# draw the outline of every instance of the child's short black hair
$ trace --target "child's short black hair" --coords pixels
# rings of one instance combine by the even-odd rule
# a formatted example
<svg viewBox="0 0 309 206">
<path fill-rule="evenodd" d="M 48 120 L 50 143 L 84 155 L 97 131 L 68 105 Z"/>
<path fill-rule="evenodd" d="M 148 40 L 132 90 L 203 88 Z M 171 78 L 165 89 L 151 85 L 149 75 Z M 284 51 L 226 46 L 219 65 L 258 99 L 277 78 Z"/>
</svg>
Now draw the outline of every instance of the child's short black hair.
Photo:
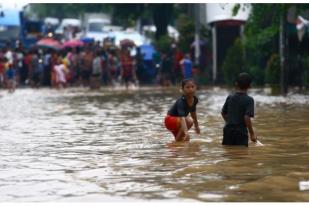
<svg viewBox="0 0 309 206">
<path fill-rule="evenodd" d="M 195 85 L 195 81 L 191 78 L 186 78 L 188 79 L 183 79 L 181 83 L 181 88 L 183 89 L 185 85 L 189 82 L 193 82 Z"/>
<path fill-rule="evenodd" d="M 243 72 L 245 73 L 239 73 L 239 74 L 236 79 L 237 86 L 241 89 L 248 89 L 250 86 L 252 81 L 252 77 L 247 73 Z"/>
</svg>

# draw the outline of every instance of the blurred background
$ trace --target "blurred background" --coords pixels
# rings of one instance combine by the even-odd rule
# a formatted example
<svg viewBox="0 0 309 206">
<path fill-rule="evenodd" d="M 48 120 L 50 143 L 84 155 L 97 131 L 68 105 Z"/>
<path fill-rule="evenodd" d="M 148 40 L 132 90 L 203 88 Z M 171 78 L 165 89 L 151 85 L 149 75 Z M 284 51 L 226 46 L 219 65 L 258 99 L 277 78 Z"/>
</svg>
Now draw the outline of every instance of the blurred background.
<svg viewBox="0 0 309 206">
<path fill-rule="evenodd" d="M 181 67 L 180 62 L 188 53 L 192 62 L 193 76 L 202 84 L 232 85 L 235 74 L 245 70 L 254 76 L 254 85 L 259 86 L 269 86 L 279 93 L 286 94 L 288 86 L 295 88 L 307 88 L 309 84 L 308 57 L 308 4 L 216 4 L 212 3 L 206 4 L 151 4 L 147 3 L 133 4 L 121 4 L 75 3 L 71 4 L 49 3 L 33 3 L 29 4 L 25 1 L 14 1 L 9 3 L 3 1 L 0 5 L 0 48 L 8 47 L 17 48 L 16 40 L 26 50 L 30 50 L 36 46 L 42 46 L 38 41 L 48 38 L 52 38 L 60 43 L 57 47 L 43 41 L 43 46 L 55 49 L 83 46 L 90 44 L 97 44 L 106 51 L 123 47 L 129 48 L 131 57 L 137 54 L 136 48 L 140 48 L 143 55 L 140 65 L 139 74 L 140 83 L 151 84 L 172 82 L 174 85 L 181 77 Z M 169 76 L 162 79 L 159 75 L 164 72 L 163 60 L 166 55 L 172 59 L 171 68 L 169 72 L 180 77 L 175 80 Z M 70 41 L 67 45 L 62 47 L 64 43 Z"/>
</svg>

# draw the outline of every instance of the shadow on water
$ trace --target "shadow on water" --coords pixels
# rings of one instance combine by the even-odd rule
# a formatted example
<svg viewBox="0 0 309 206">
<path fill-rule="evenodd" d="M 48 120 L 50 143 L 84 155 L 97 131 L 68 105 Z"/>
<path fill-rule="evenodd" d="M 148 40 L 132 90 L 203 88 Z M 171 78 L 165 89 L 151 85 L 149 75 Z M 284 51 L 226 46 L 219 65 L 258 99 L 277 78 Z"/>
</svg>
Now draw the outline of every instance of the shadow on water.
<svg viewBox="0 0 309 206">
<path fill-rule="evenodd" d="M 29 89 L 16 90 L 12 95 L 0 90 L 0 123 L 0 147 L 0 188 L 2 201 L 97 201 L 113 200 L 118 201 L 143 200 L 222 201 L 309 201 L 308 190 L 299 190 L 299 181 L 309 181 L 309 151 L 309 131 L 307 126 L 309 122 L 309 96 L 290 93 L 287 97 L 265 95 L 261 90 L 253 90 L 249 93 L 256 99 L 256 115 L 254 122 L 258 135 L 265 146 L 261 147 L 250 144 L 248 148 L 242 147 L 225 147 L 221 145 L 223 121 L 219 113 L 229 91 L 218 88 L 202 89 L 198 91 L 199 102 L 198 113 L 202 134 L 198 136 L 191 132 L 191 142 L 174 144 L 172 136 L 164 127 L 163 120 L 167 110 L 179 95 L 178 88 L 143 88 L 129 91 L 107 88 L 97 91 L 76 88 L 57 91 L 46 89 L 35 90 Z"/>
</svg>

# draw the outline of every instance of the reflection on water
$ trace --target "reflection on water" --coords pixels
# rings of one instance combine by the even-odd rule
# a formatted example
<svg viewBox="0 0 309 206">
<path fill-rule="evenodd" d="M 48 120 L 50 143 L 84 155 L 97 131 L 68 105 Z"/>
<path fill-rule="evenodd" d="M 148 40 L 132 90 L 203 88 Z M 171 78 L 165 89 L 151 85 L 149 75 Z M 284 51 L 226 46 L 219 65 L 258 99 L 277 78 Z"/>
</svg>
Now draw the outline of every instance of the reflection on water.
<svg viewBox="0 0 309 206">
<path fill-rule="evenodd" d="M 276 96 L 267 96 L 258 90 L 250 92 L 256 101 L 256 117 L 254 121 L 258 134 L 265 147 L 257 147 L 251 144 L 249 148 L 239 147 L 221 147 L 221 140 L 223 122 L 219 111 L 229 91 L 216 88 L 199 90 L 198 94 L 200 101 L 198 108 L 200 124 L 202 133 L 198 136 L 192 133 L 192 141 L 188 143 L 173 143 L 171 134 L 166 131 L 163 125 L 163 119 L 167 110 L 179 94 L 176 89 L 143 88 L 138 90 L 129 91 L 106 89 L 94 92 L 83 89 L 71 89 L 58 91 L 46 89 L 35 90 L 29 89 L 18 90 L 11 95 L 4 91 L 0 91 L 0 175 L 0 196 L 2 201 L 110 201 L 150 200 L 223 201 L 309 201 L 309 190 L 299 190 L 299 181 L 309 181 L 309 128 L 309 96 L 300 95 Z"/>
</svg>

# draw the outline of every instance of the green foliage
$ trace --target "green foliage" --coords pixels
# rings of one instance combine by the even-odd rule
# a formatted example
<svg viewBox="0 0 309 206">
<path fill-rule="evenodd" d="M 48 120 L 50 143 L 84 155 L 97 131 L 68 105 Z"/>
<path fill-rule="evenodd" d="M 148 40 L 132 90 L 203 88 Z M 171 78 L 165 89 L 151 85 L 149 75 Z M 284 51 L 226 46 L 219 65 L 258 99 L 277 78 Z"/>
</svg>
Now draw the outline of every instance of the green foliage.
<svg viewBox="0 0 309 206">
<path fill-rule="evenodd" d="M 265 75 L 267 76 L 263 68 L 267 67 L 267 63 L 273 53 L 278 53 L 278 39 L 279 33 L 280 17 L 286 12 L 287 6 L 284 4 L 251 4 L 252 9 L 248 20 L 245 27 L 245 40 L 244 45 L 246 52 L 246 63 L 250 69 L 250 72 L 254 75 L 255 79 L 255 83 L 259 85 L 264 83 Z"/>
<path fill-rule="evenodd" d="M 227 84 L 232 85 L 234 84 L 235 76 L 236 78 L 237 74 L 243 71 L 244 71 L 245 65 L 244 67 L 245 64 L 243 56 L 243 47 L 242 43 L 240 39 L 236 39 L 233 45 L 228 49 L 227 54 L 224 61 L 222 66 L 224 75 L 224 80 Z"/>
<path fill-rule="evenodd" d="M 144 10 L 145 10 L 144 5 L 145 4 L 121 3 L 123 4 L 111 4 L 113 16 L 113 20 L 116 25 L 120 25 L 128 27 L 133 26 L 135 22 L 138 17 L 143 16 Z"/>
<path fill-rule="evenodd" d="M 264 73 L 267 77 L 266 83 L 274 82 L 275 81 L 268 76 L 270 76 L 269 71 L 266 72 L 263 68 L 269 67 L 266 65 L 270 60 L 273 53 L 279 53 L 279 35 L 280 23 L 281 17 L 286 17 L 288 12 L 288 8 L 295 7 L 297 12 L 295 13 L 298 15 L 303 11 L 309 9 L 309 4 L 295 4 L 245 4 L 245 7 L 251 6 L 251 10 L 249 18 L 246 23 L 245 28 L 245 38 L 244 45 L 246 53 L 246 63 L 250 69 L 250 71 L 255 77 L 256 83 L 258 84 L 262 83 L 264 78 Z M 238 3 L 233 9 L 233 15 L 235 15 L 244 7 Z M 279 74 L 278 76 L 275 82 L 279 82 Z"/>
<path fill-rule="evenodd" d="M 164 4 L 150 4 L 150 6 L 149 6 L 152 11 L 153 16 L 153 20 L 156 27 L 156 36 L 155 34 L 156 39 L 158 39 L 162 36 L 166 35 L 168 33 L 167 31 L 167 27 L 171 20 L 173 12 L 173 4 L 170 4 L 166 3 Z"/>
<path fill-rule="evenodd" d="M 265 83 L 272 84 L 279 84 L 280 80 L 280 58 L 278 54 L 272 54 L 272 55 L 267 63 L 266 71 L 265 76 Z"/>
<path fill-rule="evenodd" d="M 257 66 L 253 66 L 249 68 L 249 71 L 250 73 L 253 77 L 253 84 L 258 85 L 264 85 L 265 72 L 266 71 L 261 68 Z"/>
<path fill-rule="evenodd" d="M 207 29 L 204 25 L 201 25 L 200 30 L 200 38 L 203 39 L 210 39 L 210 34 L 211 30 Z"/>
<path fill-rule="evenodd" d="M 236 4 L 233 8 L 232 13 L 233 16 L 236 16 L 240 8 L 240 4 Z"/>
<path fill-rule="evenodd" d="M 246 42 L 246 46 L 250 48 L 255 49 L 259 47 L 272 41 L 273 38 L 278 34 L 279 30 L 279 25 L 280 17 L 281 13 L 280 4 L 253 4 L 250 16 L 248 20 L 245 28 Z"/>
<path fill-rule="evenodd" d="M 102 4 L 94 3 L 88 4 L 74 3 L 70 4 L 66 3 L 33 3 L 35 4 L 30 4 L 31 10 L 36 13 L 41 17 L 51 16 L 59 18 L 68 18 L 66 17 L 78 18 L 82 16 L 84 12 L 98 12 L 111 13 L 111 5 L 107 4 Z"/>
<path fill-rule="evenodd" d="M 171 45 L 173 41 L 174 40 L 167 35 L 163 35 L 165 36 L 162 36 L 158 39 L 160 40 L 155 41 L 156 48 L 160 51 L 166 53 L 168 53 L 170 49 Z"/>
<path fill-rule="evenodd" d="M 194 41 L 194 24 L 193 19 L 184 14 L 183 14 L 179 16 L 176 23 L 176 27 L 180 34 L 179 41 L 179 48 L 186 53 L 188 52 L 190 48 L 190 44 Z"/>
<path fill-rule="evenodd" d="M 157 28 L 156 35 L 156 39 L 163 35 L 167 34 L 167 26 L 171 21 L 176 14 L 173 12 L 175 4 L 166 3 L 164 4 L 156 4 L 134 3 L 117 3 L 113 4 L 99 3 L 72 3 L 74 4 L 62 3 L 64 4 L 56 3 L 51 4 L 49 3 L 39 4 L 30 4 L 32 12 L 37 13 L 41 17 L 51 16 L 59 18 L 71 17 L 72 18 L 80 18 L 85 12 L 89 13 L 94 12 L 96 13 L 101 12 L 111 14 L 114 24 L 121 25 L 127 27 L 135 25 L 137 19 L 141 19 L 145 21 L 145 18 L 149 18 L 151 20 L 148 22 L 153 22 Z"/>
</svg>

